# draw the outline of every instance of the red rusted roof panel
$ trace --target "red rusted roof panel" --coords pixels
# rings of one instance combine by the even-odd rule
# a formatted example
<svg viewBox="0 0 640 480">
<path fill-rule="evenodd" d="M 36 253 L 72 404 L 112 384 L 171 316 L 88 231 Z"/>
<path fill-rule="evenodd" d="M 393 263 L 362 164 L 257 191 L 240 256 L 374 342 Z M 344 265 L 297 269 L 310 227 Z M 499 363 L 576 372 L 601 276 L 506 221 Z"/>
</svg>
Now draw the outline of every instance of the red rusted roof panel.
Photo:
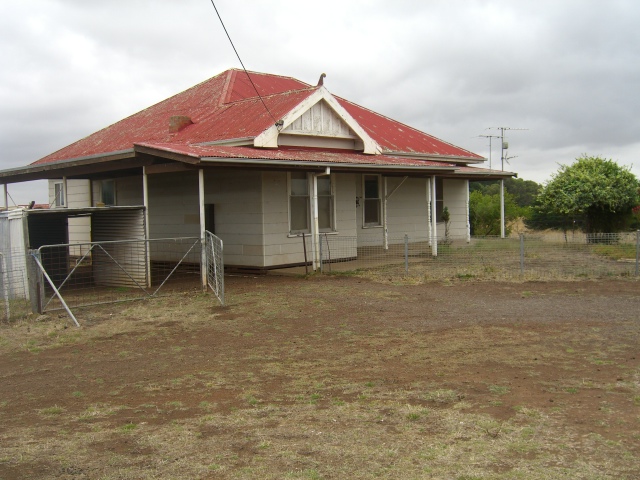
<svg viewBox="0 0 640 480">
<path fill-rule="evenodd" d="M 136 144 L 141 146 L 197 158 L 226 158 L 293 161 L 306 161 L 316 163 L 335 163 L 361 165 L 366 165 L 450 168 L 452 170 L 458 168 L 455 164 L 438 161 L 432 161 L 413 158 L 407 158 L 385 155 L 368 155 L 347 150 L 324 150 L 308 148 L 295 148 L 291 147 L 274 149 L 262 149 L 250 147 L 213 145 L 204 146 L 200 145 L 189 145 L 169 143 L 152 143 L 147 142 Z"/>
<path fill-rule="evenodd" d="M 484 160 L 482 156 L 456 146 L 396 121 L 341 98 L 335 97 L 339 102 L 375 141 L 382 147 L 383 151 L 464 157 L 471 159 Z"/>
<path fill-rule="evenodd" d="M 178 144 L 186 145 L 257 136 L 314 92 L 316 88 L 293 78 L 250 72 L 248 76 L 243 70 L 231 69 L 103 129 L 39 160 L 33 164 L 47 163 L 130 149 L 135 143 Z M 440 156 L 455 156 L 479 161 L 482 157 L 407 126 L 340 98 L 336 97 L 340 103 L 382 148 L 384 152 L 401 152 Z M 172 116 L 187 116 L 193 123 L 174 133 L 169 131 L 169 121 Z M 264 98 L 257 98 L 253 84 Z M 416 165 L 427 165 L 421 160 L 415 160 Z M 365 156 L 370 163 L 375 163 L 375 159 Z M 285 157 L 292 154 L 282 149 Z M 263 101 L 268 106 L 270 113 L 264 108 Z M 329 157 L 333 157 L 338 154 L 333 152 Z"/>
</svg>

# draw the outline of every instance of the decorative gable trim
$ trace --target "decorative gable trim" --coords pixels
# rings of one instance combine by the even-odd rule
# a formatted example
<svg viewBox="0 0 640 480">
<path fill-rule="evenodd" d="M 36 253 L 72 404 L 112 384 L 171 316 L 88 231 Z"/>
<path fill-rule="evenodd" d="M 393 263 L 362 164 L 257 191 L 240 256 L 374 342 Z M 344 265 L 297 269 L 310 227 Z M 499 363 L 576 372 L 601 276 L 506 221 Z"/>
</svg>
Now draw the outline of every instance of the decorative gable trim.
<svg viewBox="0 0 640 480">
<path fill-rule="evenodd" d="M 335 115 L 336 119 L 344 123 L 350 130 L 344 135 L 337 135 L 321 131 L 322 129 L 305 132 L 301 130 L 299 134 L 349 138 L 357 138 L 361 140 L 363 145 L 363 153 L 374 155 L 380 154 L 382 149 L 364 130 L 356 121 L 339 103 L 324 86 L 321 86 L 284 116 L 278 124 L 271 126 L 255 138 L 254 146 L 260 148 L 278 148 L 278 137 L 280 133 L 295 133 L 297 129 L 293 124 L 316 105 L 320 103 L 319 108 L 325 108 L 325 104 Z"/>
</svg>

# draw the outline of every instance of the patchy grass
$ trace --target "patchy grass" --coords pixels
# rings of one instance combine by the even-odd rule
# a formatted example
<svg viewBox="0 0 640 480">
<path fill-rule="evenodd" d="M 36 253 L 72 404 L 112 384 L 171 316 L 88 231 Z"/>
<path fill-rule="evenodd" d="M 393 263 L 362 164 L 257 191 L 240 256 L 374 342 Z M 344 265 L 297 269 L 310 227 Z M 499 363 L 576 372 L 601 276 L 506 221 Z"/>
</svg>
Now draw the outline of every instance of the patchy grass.
<svg viewBox="0 0 640 480">
<path fill-rule="evenodd" d="M 7 324 L 0 331 L 0 419 L 5 427 L 0 434 L 0 478 L 171 478 L 274 479 L 385 478 L 518 479 L 634 479 L 640 458 L 640 362 L 637 355 L 640 333 L 637 315 L 640 302 L 633 284 L 582 284 L 578 289 L 557 284 L 512 285 L 465 282 L 455 285 L 382 285 L 342 276 L 287 279 L 229 279 L 228 307 L 219 308 L 209 296 L 197 294 L 92 310 L 79 329 L 63 328 L 63 319 Z"/>
</svg>

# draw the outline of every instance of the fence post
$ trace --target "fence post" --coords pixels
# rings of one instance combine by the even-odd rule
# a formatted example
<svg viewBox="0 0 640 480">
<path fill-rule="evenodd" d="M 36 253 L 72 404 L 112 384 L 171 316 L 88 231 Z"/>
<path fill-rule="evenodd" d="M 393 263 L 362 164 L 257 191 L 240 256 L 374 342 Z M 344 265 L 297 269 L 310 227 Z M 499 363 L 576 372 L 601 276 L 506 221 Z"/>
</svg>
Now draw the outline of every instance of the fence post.
<svg viewBox="0 0 640 480">
<path fill-rule="evenodd" d="M 638 272 L 640 269 L 640 230 L 636 230 L 636 277 L 638 276 Z"/>
<path fill-rule="evenodd" d="M 9 282 L 8 277 L 9 279 L 8 273 L 6 267 L 6 263 L 5 258 L 2 252 L 0 252 L 0 261 L 1 259 L 0 267 L 2 271 L 3 296 L 5 303 L 6 320 L 10 322 L 10 313 L 9 290 Z"/>
<path fill-rule="evenodd" d="M 524 252 L 525 254 L 524 245 L 524 234 L 520 232 L 520 273 L 523 274 L 524 272 L 524 257 L 525 259 Z"/>
<path fill-rule="evenodd" d="M 319 255 L 320 269 L 320 273 L 323 273 L 323 253 L 322 240 L 320 234 L 318 234 L 319 242 Z"/>
<path fill-rule="evenodd" d="M 404 237 L 404 247 L 405 267 L 405 275 L 409 276 L 408 275 L 408 242 L 409 238 L 407 234 L 405 234 Z"/>
</svg>

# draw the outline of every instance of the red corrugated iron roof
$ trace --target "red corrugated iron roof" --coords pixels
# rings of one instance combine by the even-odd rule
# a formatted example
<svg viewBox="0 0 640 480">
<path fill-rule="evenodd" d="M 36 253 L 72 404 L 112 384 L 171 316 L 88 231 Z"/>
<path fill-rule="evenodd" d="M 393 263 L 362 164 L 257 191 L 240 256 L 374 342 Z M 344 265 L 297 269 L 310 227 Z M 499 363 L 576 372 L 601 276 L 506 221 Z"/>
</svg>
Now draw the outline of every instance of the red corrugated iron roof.
<svg viewBox="0 0 640 480">
<path fill-rule="evenodd" d="M 335 97 L 348 112 L 378 144 L 382 147 L 383 151 L 391 152 L 418 153 L 430 155 L 455 156 L 478 160 L 484 160 L 481 156 L 456 146 L 384 116 L 339 97 Z"/>
<path fill-rule="evenodd" d="M 34 165 L 130 149 L 137 143 L 172 145 L 179 150 L 194 144 L 241 138 L 256 137 L 312 94 L 316 88 L 293 78 L 231 69 L 103 129 L 37 161 Z M 432 156 L 449 156 L 482 161 L 482 157 L 371 111 L 341 98 L 335 97 L 342 106 L 382 148 L 384 152 L 401 152 L 422 154 Z M 169 119 L 173 116 L 187 116 L 194 123 L 173 134 L 169 130 Z M 253 84 L 263 97 L 262 101 L 256 96 Z M 270 151 L 262 155 L 268 158 L 275 153 Z M 255 155 L 261 150 L 250 149 Z M 370 163 L 375 164 L 376 159 L 369 159 Z M 267 106 L 270 113 L 264 108 L 263 101 Z M 357 159 L 362 155 L 354 154 Z"/>
<path fill-rule="evenodd" d="M 183 155 L 199 159 L 218 158 L 275 160 L 326 163 L 335 163 L 359 165 L 367 165 L 447 168 L 453 170 L 457 168 L 455 164 L 438 161 L 426 160 L 385 155 L 368 155 L 347 150 L 324 150 L 308 148 L 283 147 L 276 149 L 260 149 L 252 147 L 213 145 L 188 145 L 172 143 L 153 143 L 145 142 L 136 144 L 140 146 Z"/>
</svg>

